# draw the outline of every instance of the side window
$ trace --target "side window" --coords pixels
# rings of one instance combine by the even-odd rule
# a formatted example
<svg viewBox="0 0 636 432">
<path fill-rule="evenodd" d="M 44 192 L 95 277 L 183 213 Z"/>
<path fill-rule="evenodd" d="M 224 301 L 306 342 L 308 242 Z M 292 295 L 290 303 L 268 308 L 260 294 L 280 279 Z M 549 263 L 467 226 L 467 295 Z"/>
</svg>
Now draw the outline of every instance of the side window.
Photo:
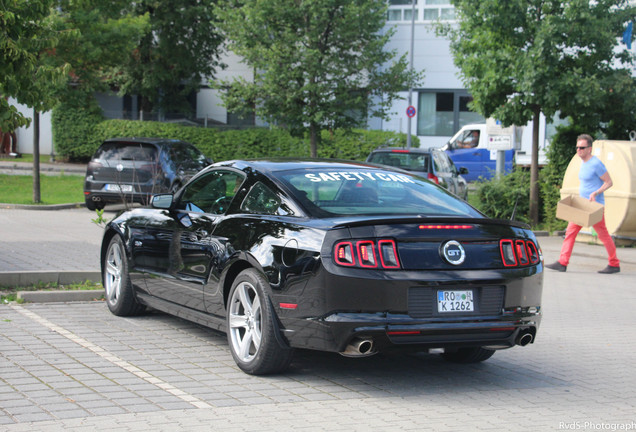
<svg viewBox="0 0 636 432">
<path fill-rule="evenodd" d="M 247 213 L 263 214 L 272 215 L 279 214 L 279 209 L 281 205 L 281 200 L 277 194 L 268 187 L 259 181 L 251 189 L 241 204 L 241 210 Z"/>
<path fill-rule="evenodd" d="M 442 153 L 443 156 L 446 161 L 447 165 L 448 164 L 450 172 L 454 174 L 458 174 L 458 170 L 455 165 L 453 161 L 444 153 Z"/>
<path fill-rule="evenodd" d="M 205 158 L 196 148 L 189 144 L 185 143 L 179 143 L 173 145 L 170 149 L 170 153 L 171 157 L 175 163 L 179 166 L 194 167 L 198 165 L 205 166 Z"/>
<path fill-rule="evenodd" d="M 226 212 L 231 202 L 243 181 L 243 177 L 235 172 L 218 170 L 210 172 L 190 183 L 185 189 L 180 198 L 177 208 L 183 210 L 203 213 L 222 214 Z"/>
<path fill-rule="evenodd" d="M 477 130 L 470 130 L 465 132 L 458 142 L 458 146 L 461 148 L 474 148 L 478 146 L 479 142 L 479 138 L 480 132 Z"/>
<path fill-rule="evenodd" d="M 448 172 L 450 171 L 450 167 L 448 163 L 448 159 L 446 159 L 446 155 L 441 153 L 442 152 L 433 152 L 433 158 L 435 166 L 435 170 L 438 172 Z"/>
</svg>

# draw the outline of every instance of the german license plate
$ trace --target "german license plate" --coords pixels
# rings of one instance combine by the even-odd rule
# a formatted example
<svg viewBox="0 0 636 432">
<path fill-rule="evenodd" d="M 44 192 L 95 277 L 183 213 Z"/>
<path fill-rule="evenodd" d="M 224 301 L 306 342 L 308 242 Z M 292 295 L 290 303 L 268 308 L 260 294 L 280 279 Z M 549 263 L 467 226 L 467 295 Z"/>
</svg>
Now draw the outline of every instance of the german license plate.
<svg viewBox="0 0 636 432">
<path fill-rule="evenodd" d="M 474 304 L 473 291 L 469 290 L 446 290 L 442 291 L 438 291 L 438 312 L 442 313 L 451 312 L 469 312 L 474 311 Z"/>
<path fill-rule="evenodd" d="M 134 186 L 126 184 L 121 185 L 117 184 L 106 184 L 104 188 L 104 189 L 108 191 L 125 192 L 132 192 Z"/>
</svg>

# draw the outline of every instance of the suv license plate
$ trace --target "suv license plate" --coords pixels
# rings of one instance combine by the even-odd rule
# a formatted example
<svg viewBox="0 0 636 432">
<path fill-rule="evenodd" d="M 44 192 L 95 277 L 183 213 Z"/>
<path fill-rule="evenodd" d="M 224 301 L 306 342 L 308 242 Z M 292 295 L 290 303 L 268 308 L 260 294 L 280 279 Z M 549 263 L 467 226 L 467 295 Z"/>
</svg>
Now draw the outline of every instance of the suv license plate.
<svg viewBox="0 0 636 432">
<path fill-rule="evenodd" d="M 121 185 L 117 184 L 106 184 L 104 188 L 108 191 L 127 192 L 132 192 L 133 188 L 132 185 L 125 184 Z"/>
<path fill-rule="evenodd" d="M 451 312 L 469 312 L 474 311 L 474 303 L 473 292 L 472 290 L 450 291 L 438 291 L 438 312 L 442 313 Z"/>
</svg>

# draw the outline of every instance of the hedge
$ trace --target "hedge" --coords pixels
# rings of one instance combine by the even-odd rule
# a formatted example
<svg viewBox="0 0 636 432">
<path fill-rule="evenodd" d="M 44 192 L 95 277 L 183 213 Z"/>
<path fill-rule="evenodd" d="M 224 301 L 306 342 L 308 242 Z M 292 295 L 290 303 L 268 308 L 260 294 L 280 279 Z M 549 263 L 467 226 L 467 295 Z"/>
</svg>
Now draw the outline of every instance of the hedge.
<svg viewBox="0 0 636 432">
<path fill-rule="evenodd" d="M 99 142 L 94 134 L 95 125 L 103 120 L 101 110 L 96 103 L 88 106 L 88 107 L 79 100 L 73 101 L 71 100 L 60 105 L 53 110 L 51 118 L 55 148 L 55 152 L 59 158 L 65 158 L 71 160 L 88 160 L 99 144 Z"/>
<path fill-rule="evenodd" d="M 85 116 L 75 113 L 64 112 L 56 115 L 56 120 L 53 124 L 54 139 L 58 156 L 72 160 L 88 160 L 103 140 L 118 137 L 150 137 L 179 139 L 192 143 L 214 161 L 270 157 L 291 157 L 302 158 L 310 156 L 309 139 L 293 137 L 283 128 L 257 128 L 238 130 L 223 130 L 150 121 L 108 120 L 95 121 L 95 116 Z M 340 131 L 323 131 L 318 149 L 318 157 L 358 160 L 364 160 L 373 149 L 382 145 L 406 145 L 406 135 L 394 132 L 358 130 L 348 132 Z M 414 148 L 418 145 L 417 137 L 414 137 Z"/>
</svg>

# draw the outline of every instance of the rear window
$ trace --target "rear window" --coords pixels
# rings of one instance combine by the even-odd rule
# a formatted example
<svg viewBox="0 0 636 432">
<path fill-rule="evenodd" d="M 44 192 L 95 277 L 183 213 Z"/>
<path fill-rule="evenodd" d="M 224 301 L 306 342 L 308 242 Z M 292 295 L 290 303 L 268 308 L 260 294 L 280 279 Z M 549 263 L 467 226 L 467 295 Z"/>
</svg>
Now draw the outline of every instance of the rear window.
<svg viewBox="0 0 636 432">
<path fill-rule="evenodd" d="M 396 152 L 381 151 L 383 152 L 374 152 L 369 156 L 368 161 L 369 162 L 395 167 L 411 171 L 429 172 L 430 162 L 430 154 L 426 153 L 420 153 Z"/>
<path fill-rule="evenodd" d="M 279 172 L 274 174 L 289 189 L 296 199 L 300 203 L 315 217 L 331 217 L 341 215 L 415 215 L 471 217 L 483 217 L 480 213 L 465 202 L 453 196 L 443 189 L 417 176 L 385 170 L 369 169 L 362 169 L 349 170 L 327 169 L 308 169 Z"/>
<path fill-rule="evenodd" d="M 103 143 L 95 154 L 95 159 L 110 160 L 118 160 L 123 161 L 127 160 L 134 161 L 154 161 L 157 157 L 157 150 L 155 146 L 149 144 L 135 143 L 124 144 L 120 143 Z"/>
</svg>

